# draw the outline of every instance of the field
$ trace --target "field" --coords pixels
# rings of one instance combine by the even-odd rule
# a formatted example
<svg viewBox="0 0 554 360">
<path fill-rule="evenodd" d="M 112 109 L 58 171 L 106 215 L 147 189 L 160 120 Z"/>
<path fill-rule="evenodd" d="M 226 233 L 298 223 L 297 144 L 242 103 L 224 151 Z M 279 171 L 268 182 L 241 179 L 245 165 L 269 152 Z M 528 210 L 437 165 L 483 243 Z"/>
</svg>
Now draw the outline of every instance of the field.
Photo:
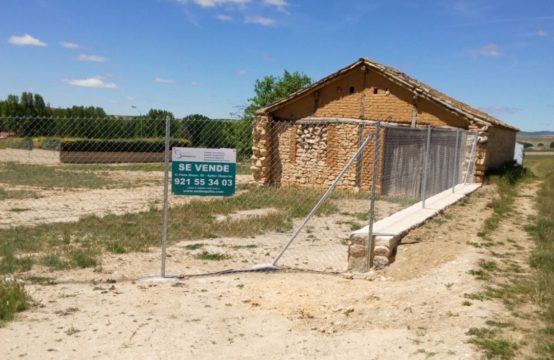
<svg viewBox="0 0 554 360">
<path fill-rule="evenodd" d="M 517 141 L 521 143 L 528 144 L 529 147 L 525 150 L 532 152 L 554 152 L 554 147 L 550 144 L 554 143 L 554 136 L 550 135 L 546 135 L 542 136 L 518 136 Z"/>
<path fill-rule="evenodd" d="M 554 157 L 527 157 L 527 165 L 537 177 L 528 176 L 514 184 L 503 178 L 496 178 L 470 197 L 404 237 L 394 264 L 384 269 L 353 278 L 342 272 L 346 263 L 347 234 L 367 222 L 368 194 L 338 191 L 325 205 L 284 260 L 291 268 L 309 269 L 270 273 L 232 273 L 214 276 L 208 273 L 229 269 L 241 269 L 270 260 L 322 192 L 296 189 L 252 189 L 246 169 L 242 173 L 237 195 L 230 200 L 171 198 L 168 274 L 185 275 L 177 282 L 155 283 L 139 280 L 146 275 L 159 273 L 161 170 L 158 165 L 50 165 L 3 163 L 0 168 L 1 192 L 0 271 L 22 280 L 29 296 L 27 310 L 17 313 L 14 320 L 0 327 L 0 357 L 10 358 L 111 357 L 119 358 L 182 357 L 212 359 L 215 353 L 238 359 L 325 358 L 397 359 L 402 358 L 517 358 L 549 354 L 547 319 L 542 321 L 543 302 L 553 298 L 543 289 L 532 287 L 540 282 L 542 268 L 530 265 L 529 259 L 548 259 L 548 250 L 535 246 L 543 209 L 534 205 L 543 180 L 554 166 Z M 406 205 L 399 199 L 379 199 L 378 216 L 384 216 Z M 529 300 L 526 294 L 541 294 Z"/>
</svg>

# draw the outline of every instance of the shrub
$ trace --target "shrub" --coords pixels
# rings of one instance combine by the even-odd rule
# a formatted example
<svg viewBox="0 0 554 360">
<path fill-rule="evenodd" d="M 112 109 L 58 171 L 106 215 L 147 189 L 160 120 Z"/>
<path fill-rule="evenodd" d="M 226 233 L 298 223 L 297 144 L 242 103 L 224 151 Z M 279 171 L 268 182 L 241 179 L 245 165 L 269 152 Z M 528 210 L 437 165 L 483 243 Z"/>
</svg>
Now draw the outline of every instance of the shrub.
<svg viewBox="0 0 554 360">
<path fill-rule="evenodd" d="M 61 147 L 61 142 L 63 141 L 58 138 L 44 138 L 40 144 L 40 148 L 46 150 L 52 150 L 59 151 Z"/>
<path fill-rule="evenodd" d="M 10 138 L 5 140 L 3 140 L 7 142 L 6 147 L 17 149 L 32 150 L 33 146 L 33 142 L 32 138 L 28 137 L 24 137 L 26 138 Z"/>
<path fill-rule="evenodd" d="M 0 322 L 12 320 L 15 313 L 27 309 L 29 305 L 29 298 L 25 290 L 23 285 L 12 281 L 8 281 L 0 280 Z"/>
</svg>

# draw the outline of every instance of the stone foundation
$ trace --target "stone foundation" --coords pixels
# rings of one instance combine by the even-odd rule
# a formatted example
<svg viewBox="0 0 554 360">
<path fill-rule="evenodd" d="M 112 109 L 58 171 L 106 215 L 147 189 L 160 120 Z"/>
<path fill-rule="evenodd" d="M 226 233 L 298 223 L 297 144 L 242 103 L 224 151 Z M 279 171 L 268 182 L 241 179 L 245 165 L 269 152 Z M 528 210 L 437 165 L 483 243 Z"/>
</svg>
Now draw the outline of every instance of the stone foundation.
<svg viewBox="0 0 554 360">
<path fill-rule="evenodd" d="M 373 236 L 373 247 L 370 262 L 375 269 L 380 269 L 395 261 L 397 247 L 400 241 L 401 237 L 400 235 L 396 236 Z M 368 271 L 368 234 L 359 234 L 353 233 L 350 237 L 348 252 L 348 271 L 357 272 L 364 272 Z"/>
</svg>

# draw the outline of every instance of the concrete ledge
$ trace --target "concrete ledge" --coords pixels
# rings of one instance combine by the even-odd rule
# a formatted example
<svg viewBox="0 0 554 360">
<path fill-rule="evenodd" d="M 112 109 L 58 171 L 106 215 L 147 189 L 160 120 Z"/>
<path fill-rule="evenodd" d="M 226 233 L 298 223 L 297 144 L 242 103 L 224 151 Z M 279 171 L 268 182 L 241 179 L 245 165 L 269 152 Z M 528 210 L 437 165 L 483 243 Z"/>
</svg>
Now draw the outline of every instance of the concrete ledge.
<svg viewBox="0 0 554 360">
<path fill-rule="evenodd" d="M 431 197 L 426 200 L 426 208 L 422 208 L 422 202 L 419 202 L 375 223 L 372 232 L 389 234 L 387 236 L 379 235 L 373 237 L 373 261 L 374 267 L 382 267 L 394 261 L 398 244 L 403 236 L 412 229 L 421 225 L 429 219 L 435 216 L 451 205 L 455 203 L 467 195 L 477 190 L 482 184 L 460 184 L 455 187 L 455 192 L 453 193 L 451 188 L 444 191 Z M 364 227 L 351 233 L 350 240 L 348 258 L 348 270 L 359 272 L 367 271 L 367 250 L 368 246 L 369 226 Z M 361 250 L 363 247 L 365 251 Z"/>
</svg>

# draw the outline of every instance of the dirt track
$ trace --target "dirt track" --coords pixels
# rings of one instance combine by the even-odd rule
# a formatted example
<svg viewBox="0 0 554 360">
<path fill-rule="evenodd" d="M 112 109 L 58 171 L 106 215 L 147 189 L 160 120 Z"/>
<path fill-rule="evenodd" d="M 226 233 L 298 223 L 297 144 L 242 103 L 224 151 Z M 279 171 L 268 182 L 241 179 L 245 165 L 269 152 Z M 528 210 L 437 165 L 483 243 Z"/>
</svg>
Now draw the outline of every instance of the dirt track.
<svg viewBox="0 0 554 360">
<path fill-rule="evenodd" d="M 234 274 L 189 278 L 177 283 L 154 283 L 121 280 L 159 272 L 159 252 L 104 257 L 101 269 L 53 273 L 37 270 L 35 275 L 56 276 L 62 283 L 50 286 L 28 285 L 31 294 L 41 305 L 23 313 L 5 328 L 0 329 L 0 357 L 41 359 L 80 358 L 105 358 L 284 359 L 427 359 L 476 359 L 482 356 L 467 341 L 466 330 L 480 326 L 493 314 L 502 311 L 502 306 L 493 302 L 475 302 L 470 306 L 463 306 L 464 294 L 478 291 L 483 285 L 467 272 L 486 254 L 485 250 L 468 245 L 468 241 L 476 240 L 483 221 L 490 212 L 486 205 L 493 195 L 492 189 L 485 187 L 472 196 L 468 205 L 451 207 L 442 218 L 430 222 L 404 239 L 394 264 L 385 270 L 371 273 L 368 280 L 307 273 Z M 168 269 L 170 273 L 192 272 L 206 268 L 205 262 L 192 260 L 189 253 L 178 244 L 169 249 Z M 527 214 L 533 211 L 532 207 L 522 207 Z M 223 266 L 217 262 L 212 265 L 214 269 Z M 106 282 L 118 278 L 118 283 Z"/>
</svg>

